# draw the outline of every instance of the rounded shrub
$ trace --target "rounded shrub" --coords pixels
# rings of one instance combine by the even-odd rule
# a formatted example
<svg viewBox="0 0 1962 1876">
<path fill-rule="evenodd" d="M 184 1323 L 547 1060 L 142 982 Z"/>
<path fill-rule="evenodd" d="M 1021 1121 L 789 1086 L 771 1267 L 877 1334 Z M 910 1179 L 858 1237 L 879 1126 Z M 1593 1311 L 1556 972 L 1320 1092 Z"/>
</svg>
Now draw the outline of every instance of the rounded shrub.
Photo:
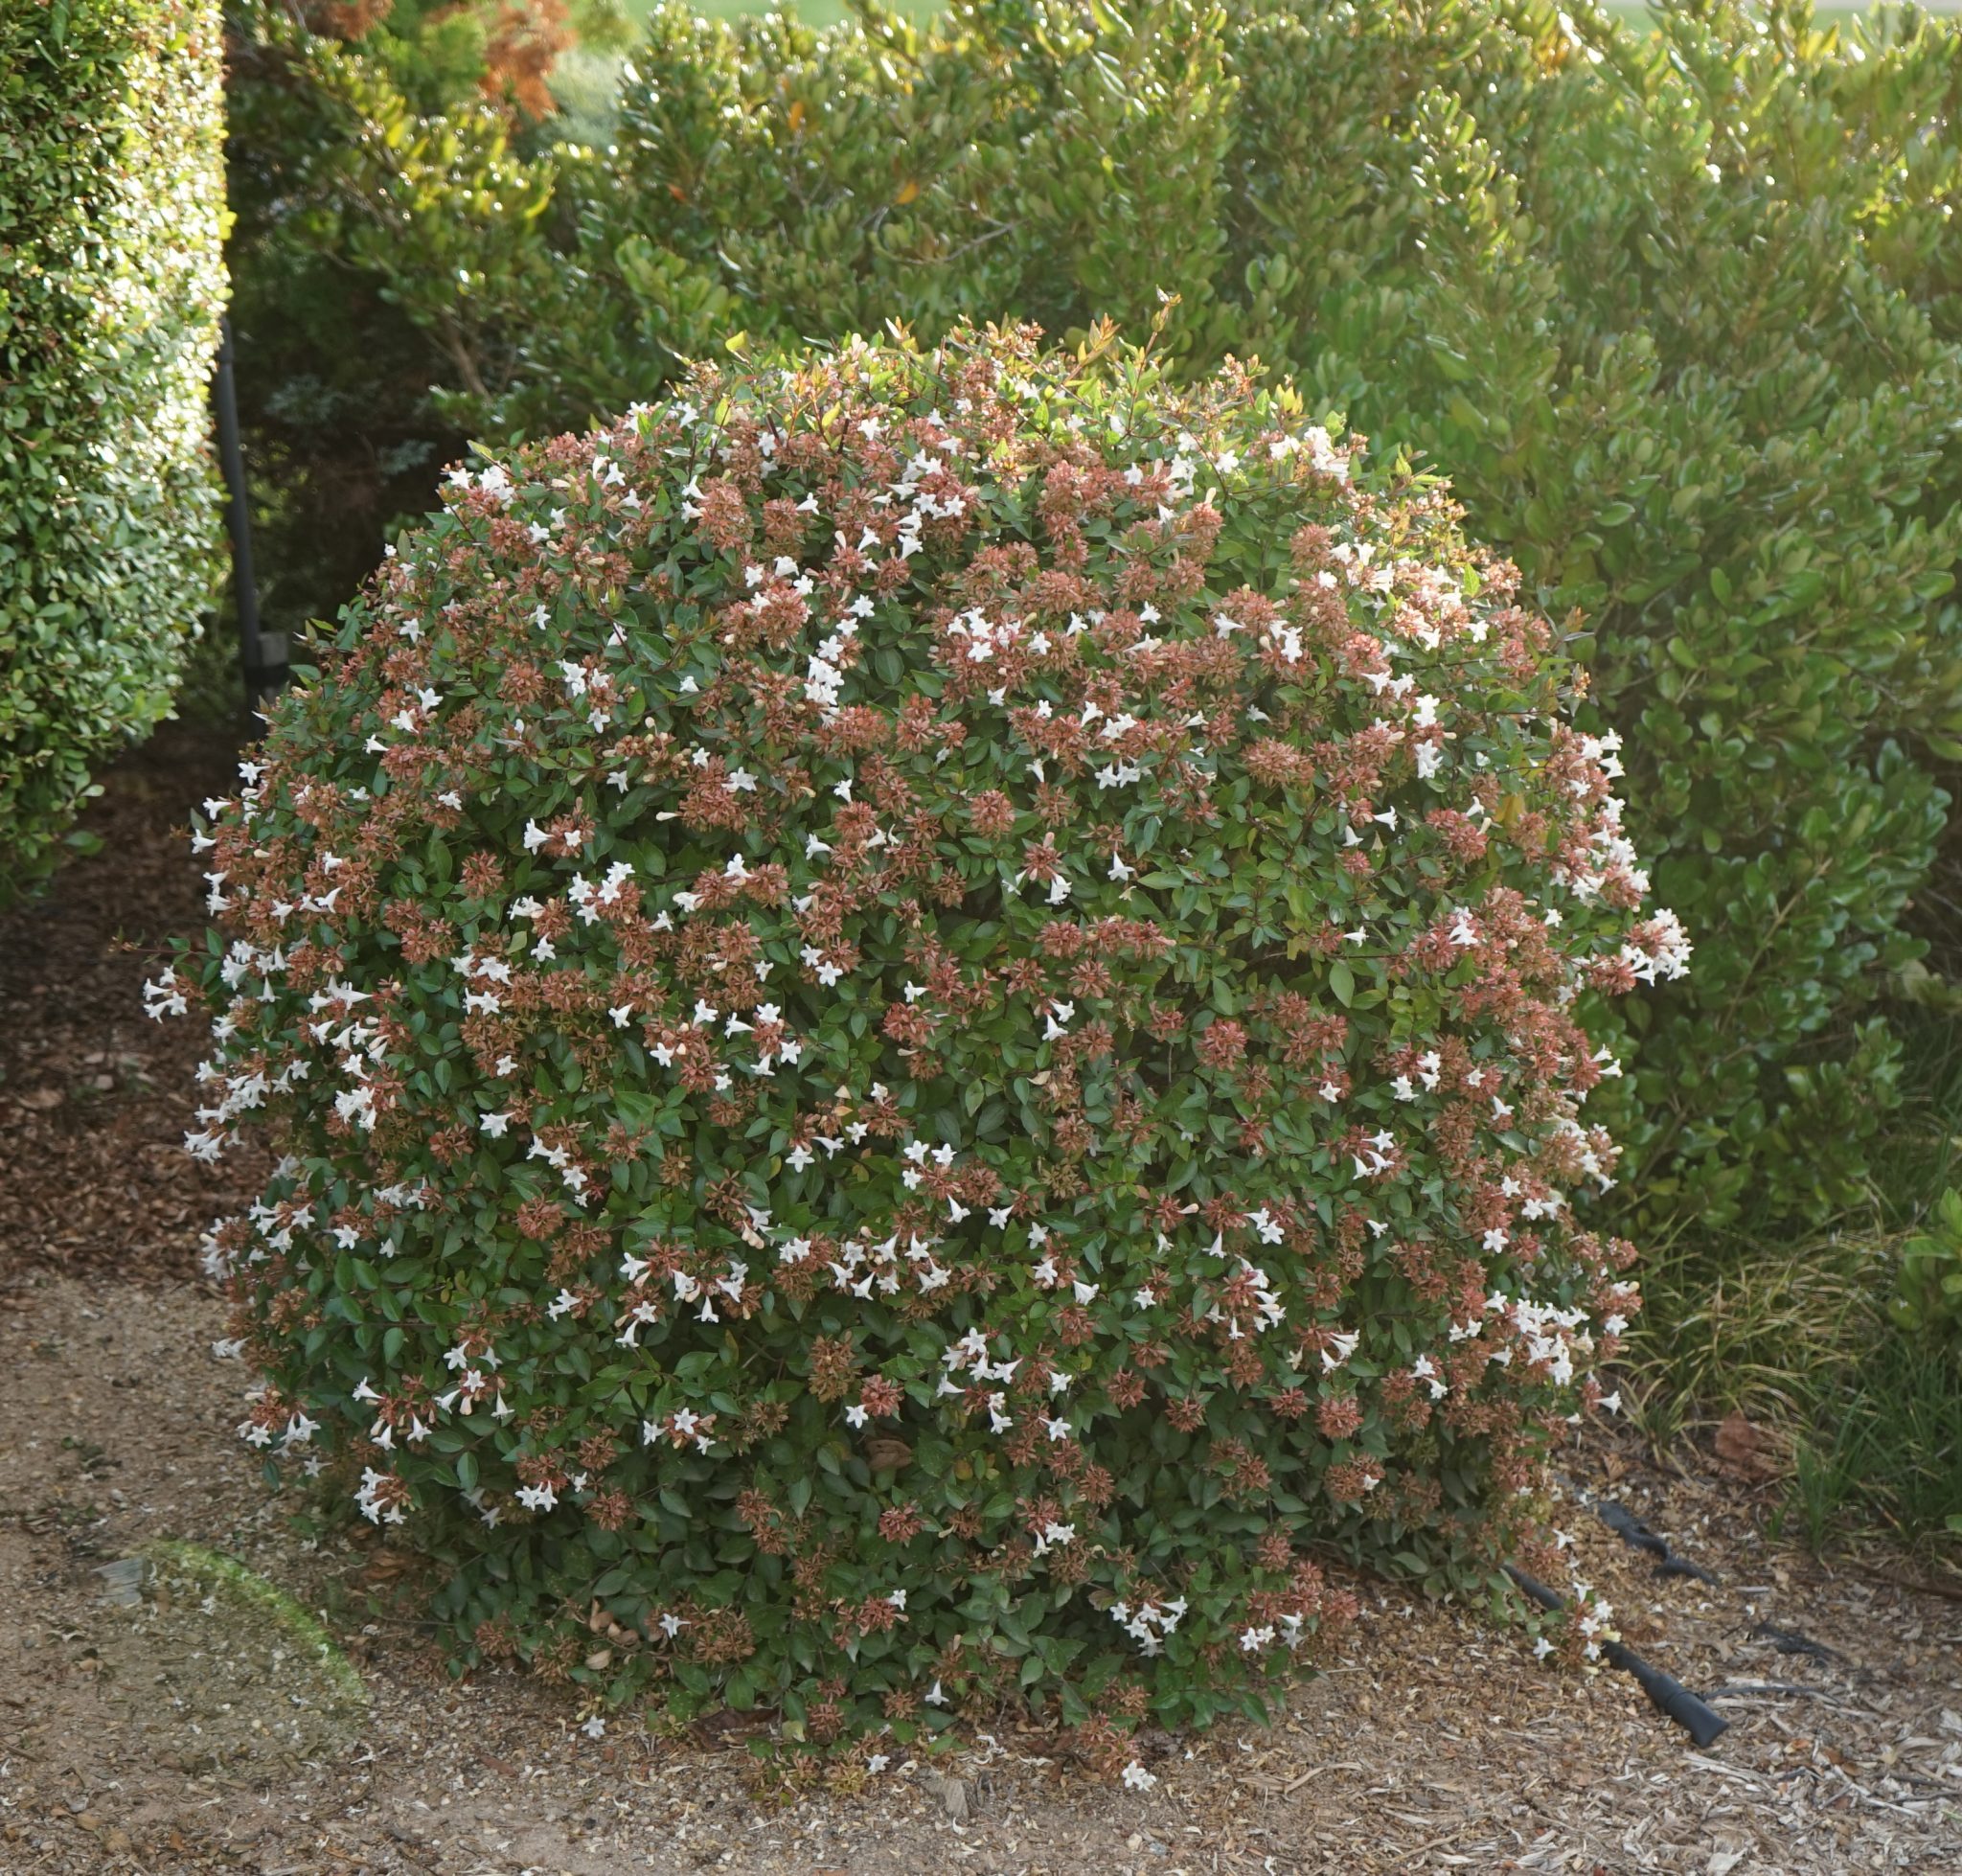
<svg viewBox="0 0 1962 1876">
<path fill-rule="evenodd" d="M 937 353 L 854 346 L 786 370 L 700 372 L 662 405 L 453 474 L 446 511 L 400 545 L 199 837 L 223 927 L 150 986 L 158 1013 L 208 1003 L 217 1035 L 194 1152 L 262 1126 L 285 1154 L 261 1201 L 212 1238 L 240 1348 L 267 1379 L 241 1432 L 278 1462 L 325 1475 L 445 1567 L 433 1608 L 461 1662 L 513 1656 L 619 1699 L 658 1682 L 674 1702 L 774 1708 L 793 1738 L 917 1730 L 1014 1692 L 1078 1725 L 1243 1710 L 1347 1609 L 1324 1564 L 1361 1563 L 1481 1591 L 1530 1521 L 1536 1471 L 1635 1308 L 1629 1251 L 1573 1218 L 1615 1162 L 1582 1104 L 1611 1064 L 1584 1026 L 1592 1000 L 1685 966 L 1673 916 L 1651 913 L 1612 791 L 1613 749 L 1562 721 L 1579 687 L 1546 623 L 1513 605 L 1511 570 L 1463 544 L 1436 480 L 1380 470 L 1243 371 L 1179 391 L 1106 333 L 1072 358 L 1021 332 L 958 337 Z"/>
</svg>

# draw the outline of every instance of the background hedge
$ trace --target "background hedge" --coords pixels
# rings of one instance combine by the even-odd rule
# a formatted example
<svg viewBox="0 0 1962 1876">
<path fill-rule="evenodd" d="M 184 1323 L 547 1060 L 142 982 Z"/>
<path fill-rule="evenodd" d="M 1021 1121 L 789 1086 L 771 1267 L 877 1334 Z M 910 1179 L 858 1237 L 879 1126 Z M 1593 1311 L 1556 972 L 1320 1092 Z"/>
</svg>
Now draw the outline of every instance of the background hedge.
<svg viewBox="0 0 1962 1876">
<path fill-rule="evenodd" d="M 976 0 L 921 27 L 877 12 L 819 34 L 777 14 L 728 26 L 657 9 L 627 69 L 609 148 L 557 146 L 469 106 L 418 116 L 380 58 L 286 35 L 279 68 L 314 102 L 319 146 L 295 182 L 320 249 L 423 336 L 415 404 L 423 426 L 497 439 L 548 433 L 649 396 L 684 359 L 905 322 L 930 339 L 960 316 L 1025 315 L 1066 336 L 1105 313 L 1138 326 L 1175 295 L 1161 340 L 1185 370 L 1256 355 L 1384 446 L 1425 452 L 1451 474 L 1474 528 L 1520 562 L 1534 603 L 1582 630 L 1603 722 L 1627 730 L 1637 836 L 1699 942 L 1701 970 L 1640 1012 L 1624 1132 L 1651 1237 L 1691 1218 L 1828 1216 L 1861 1188 L 1869 1140 L 1896 1091 L 1900 1047 L 1879 999 L 1906 986 L 1925 945 L 1911 918 L 1946 822 L 1939 769 L 1962 751 L 1962 671 L 1951 588 L 1958 544 L 1956 136 L 1962 44 L 1951 24 L 1905 12 L 1822 34 L 1803 4 L 1673 6 L 1646 36 L 1593 8 L 1516 0 L 1106 6 Z"/>
<path fill-rule="evenodd" d="M 208 457 L 207 392 L 223 294 L 220 46 L 217 7 L 209 0 L 55 0 L 51 5 L 0 9 L 0 904 L 15 896 L 49 869 L 97 758 L 165 715 L 188 646 L 213 595 L 218 494 Z"/>
</svg>

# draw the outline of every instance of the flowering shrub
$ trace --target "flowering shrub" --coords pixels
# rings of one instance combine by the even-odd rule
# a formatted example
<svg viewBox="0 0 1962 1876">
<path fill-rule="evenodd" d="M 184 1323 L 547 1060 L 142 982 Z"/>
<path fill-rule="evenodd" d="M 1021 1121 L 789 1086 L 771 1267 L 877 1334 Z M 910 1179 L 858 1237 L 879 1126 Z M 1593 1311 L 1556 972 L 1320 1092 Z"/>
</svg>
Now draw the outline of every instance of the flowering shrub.
<svg viewBox="0 0 1962 1876">
<path fill-rule="evenodd" d="M 265 1125 L 287 1155 L 261 1201 L 212 1238 L 239 1344 L 267 1380 L 241 1431 L 272 1460 L 339 1476 L 362 1511 L 445 1561 L 436 1612 L 463 1662 L 511 1656 L 619 1697 L 662 1681 L 675 1701 L 780 1707 L 793 1736 L 915 1728 L 1012 1691 L 1097 1728 L 1244 1707 L 1347 1609 L 1317 1556 L 1476 1589 L 1521 1534 L 1537 1466 L 1636 1307 L 1626 1246 L 1584 1229 L 1572 1206 L 1611 1181 L 1615 1149 L 1582 1104 L 1613 1064 L 1584 1026 L 1597 998 L 1683 972 L 1688 946 L 1670 913 L 1651 913 L 1612 791 L 1614 746 L 1562 721 L 1580 685 L 1501 562 L 1465 547 L 1435 480 L 1383 473 L 1238 370 L 1175 393 L 1142 355 L 1042 355 L 1025 331 L 921 352 L 853 347 L 780 372 L 696 373 L 672 401 L 453 475 L 446 511 L 400 547 L 198 837 L 225 929 L 149 987 L 158 1014 L 203 1001 L 217 1018 L 196 1153 Z"/>
</svg>

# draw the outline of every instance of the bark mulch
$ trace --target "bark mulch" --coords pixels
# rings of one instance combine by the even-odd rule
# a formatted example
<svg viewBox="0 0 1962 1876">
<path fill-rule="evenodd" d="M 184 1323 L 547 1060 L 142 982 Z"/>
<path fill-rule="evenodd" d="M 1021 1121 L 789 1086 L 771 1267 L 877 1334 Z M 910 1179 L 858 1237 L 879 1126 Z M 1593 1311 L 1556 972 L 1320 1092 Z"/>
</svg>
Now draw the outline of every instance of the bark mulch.
<svg viewBox="0 0 1962 1876">
<path fill-rule="evenodd" d="M 236 785 L 236 758 L 223 736 L 172 722 L 108 772 L 83 825 L 103 842 L 99 854 L 67 866 L 44 900 L 0 915 L 0 1274 L 37 1268 L 143 1279 L 191 1276 L 202 1229 L 249 1200 L 262 1167 L 237 1151 L 216 1168 L 183 1153 L 203 1034 L 194 1022 L 153 1022 L 144 1016 L 140 991 L 169 937 L 203 929 L 205 886 L 188 848 L 188 818 L 203 799 Z"/>
</svg>

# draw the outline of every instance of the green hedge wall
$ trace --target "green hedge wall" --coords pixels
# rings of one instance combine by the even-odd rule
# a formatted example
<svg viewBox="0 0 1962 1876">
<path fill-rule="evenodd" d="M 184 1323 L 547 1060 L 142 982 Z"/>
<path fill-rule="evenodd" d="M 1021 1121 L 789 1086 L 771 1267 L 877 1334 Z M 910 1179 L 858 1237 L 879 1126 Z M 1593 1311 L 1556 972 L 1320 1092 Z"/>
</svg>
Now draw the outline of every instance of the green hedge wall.
<svg viewBox="0 0 1962 1876">
<path fill-rule="evenodd" d="M 309 239 L 425 334 L 425 406 L 487 440 L 547 434 L 648 397 L 691 356 L 749 355 L 902 320 L 929 340 L 960 317 L 1031 316 L 1061 337 L 1113 315 L 1195 373 L 1231 353 L 1292 374 L 1310 404 L 1449 472 L 1477 532 L 1519 562 L 1533 603 L 1579 631 L 1601 722 L 1627 733 L 1633 835 L 1698 944 L 1693 977 L 1636 1011 L 1630 1083 L 1600 1094 L 1648 1233 L 1732 1217 L 1748 1199 L 1791 1217 L 1824 1217 L 1855 1196 L 1900 1072 L 1885 1002 L 1923 951 L 1910 912 L 1945 831 L 1942 766 L 1962 757 L 1962 624 L 1951 590 L 1962 536 L 1962 323 L 1957 316 L 1962 40 L 1952 22 L 1906 12 L 1827 33 L 1796 0 L 1671 6 L 1651 34 L 1628 31 L 1586 0 L 973 0 L 921 27 L 875 12 L 821 34 L 778 14 L 726 26 L 658 8 L 627 70 L 609 149 L 515 146 L 469 111 L 418 118 L 378 65 L 342 49 L 283 41 L 282 82 L 315 98 L 323 143 L 288 178 L 311 216 Z"/>
<path fill-rule="evenodd" d="M 214 0 L 57 0 L 0 9 L 0 904 L 25 891 L 52 867 L 97 759 L 166 714 L 185 652 L 214 594 L 218 497 L 208 456 L 207 390 L 223 295 L 220 37 Z"/>
</svg>

